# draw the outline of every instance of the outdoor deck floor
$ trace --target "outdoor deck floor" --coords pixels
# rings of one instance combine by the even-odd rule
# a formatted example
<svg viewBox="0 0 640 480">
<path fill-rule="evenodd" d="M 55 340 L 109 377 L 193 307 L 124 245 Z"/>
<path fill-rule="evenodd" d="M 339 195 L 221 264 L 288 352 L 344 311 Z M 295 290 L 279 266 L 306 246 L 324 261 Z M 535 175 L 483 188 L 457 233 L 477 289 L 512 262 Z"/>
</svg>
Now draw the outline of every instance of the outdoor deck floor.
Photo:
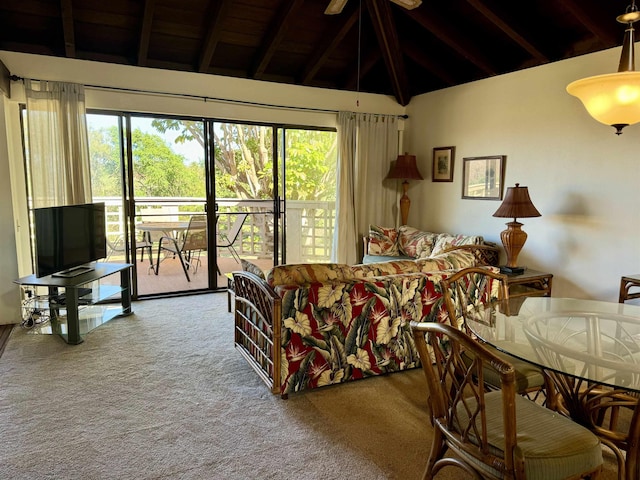
<svg viewBox="0 0 640 480">
<path fill-rule="evenodd" d="M 195 274 L 189 272 L 190 282 L 186 277 L 178 258 L 166 258 L 161 262 L 158 275 L 149 269 L 149 263 L 147 259 L 143 261 L 138 260 L 136 264 L 137 272 L 138 296 L 156 295 L 161 294 L 186 293 L 208 288 L 208 264 L 206 256 L 202 256 L 202 261 Z M 217 275 L 217 289 L 223 289 L 227 288 L 227 278 L 225 274 L 243 269 L 233 258 L 219 257 L 217 261 L 222 275 Z M 248 259 L 266 271 L 273 266 L 273 259 Z M 117 262 L 124 261 L 113 257 L 110 261 Z M 214 284 L 210 288 L 216 288 Z M 113 281 L 117 280 L 114 275 Z"/>
</svg>

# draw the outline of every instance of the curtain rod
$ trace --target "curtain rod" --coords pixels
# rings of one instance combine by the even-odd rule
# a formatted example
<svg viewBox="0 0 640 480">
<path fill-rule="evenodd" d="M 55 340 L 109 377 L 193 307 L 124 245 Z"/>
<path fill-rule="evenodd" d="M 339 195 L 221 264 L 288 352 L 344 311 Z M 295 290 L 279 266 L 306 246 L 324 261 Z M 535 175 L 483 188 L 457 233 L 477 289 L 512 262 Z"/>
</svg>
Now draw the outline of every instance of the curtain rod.
<svg viewBox="0 0 640 480">
<path fill-rule="evenodd" d="M 97 85 L 84 85 L 85 88 L 100 90 L 117 91 L 127 93 L 164 96 L 191 99 L 203 100 L 205 103 L 210 101 L 214 102 L 236 104 L 264 108 L 271 108 L 322 113 L 338 113 L 338 111 L 334 110 L 306 107 L 299 107 L 287 106 L 248 101 L 227 99 L 197 95 L 164 92 L 118 87 L 112 87 Z M 8 78 L 13 81 L 24 81 L 25 77 L 20 77 L 16 75 L 12 75 Z M 404 119 L 408 119 L 409 115 L 395 115 L 396 118 Z M 37 79 L 31 79 L 35 81 L 42 81 Z"/>
</svg>

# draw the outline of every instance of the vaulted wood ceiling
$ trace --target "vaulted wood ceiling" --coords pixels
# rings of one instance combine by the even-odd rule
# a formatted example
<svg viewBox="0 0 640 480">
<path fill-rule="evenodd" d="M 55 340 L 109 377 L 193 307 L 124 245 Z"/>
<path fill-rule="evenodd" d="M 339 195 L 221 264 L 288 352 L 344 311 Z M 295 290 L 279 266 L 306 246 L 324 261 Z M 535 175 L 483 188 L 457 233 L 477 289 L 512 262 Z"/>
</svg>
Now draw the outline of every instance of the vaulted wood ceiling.
<svg viewBox="0 0 640 480">
<path fill-rule="evenodd" d="M 426 0 L 416 9 L 409 11 L 387 0 L 349 0 L 340 15 L 324 15 L 329 0 L 1 0 L 0 5 L 0 50 L 4 50 L 139 66 L 255 79 L 276 82 L 391 95 L 402 105 L 406 105 L 414 95 L 613 47 L 622 43 L 624 27 L 614 19 L 624 12 L 628 2 L 617 0 L 536 0 L 527 2 L 498 0 Z"/>
</svg>

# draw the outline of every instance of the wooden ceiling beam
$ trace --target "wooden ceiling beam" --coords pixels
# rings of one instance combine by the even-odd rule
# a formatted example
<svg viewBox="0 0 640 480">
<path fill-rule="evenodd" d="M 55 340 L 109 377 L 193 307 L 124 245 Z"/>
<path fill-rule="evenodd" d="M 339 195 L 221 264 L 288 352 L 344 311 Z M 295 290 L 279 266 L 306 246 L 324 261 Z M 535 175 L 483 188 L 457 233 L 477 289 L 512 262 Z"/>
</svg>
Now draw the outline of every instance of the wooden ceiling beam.
<svg viewBox="0 0 640 480">
<path fill-rule="evenodd" d="M 491 64 L 486 58 L 470 41 L 466 41 L 458 34 L 446 27 L 447 21 L 428 9 L 422 8 L 411 11 L 411 12 L 404 10 L 409 16 L 421 26 L 427 30 L 440 41 L 448 46 L 457 53 L 471 63 L 488 75 L 493 76 L 497 73 Z"/>
<path fill-rule="evenodd" d="M 148 58 L 148 51 L 151 34 L 151 29 L 156 0 L 144 0 L 144 9 L 140 32 L 138 49 L 137 62 L 138 66 L 147 66 Z"/>
<path fill-rule="evenodd" d="M 250 72 L 250 78 L 259 79 L 262 77 L 268 65 L 285 35 L 288 28 L 289 22 L 293 19 L 293 15 L 297 8 L 303 4 L 304 0 L 284 0 L 281 6 L 276 13 L 261 43 L 261 47 L 253 63 L 253 67 Z"/>
<path fill-rule="evenodd" d="M 230 0 L 214 1 L 211 4 L 208 16 L 211 20 L 200 55 L 198 70 L 201 74 L 207 72 L 211 65 L 212 60 L 221 35 L 223 24 L 229 10 Z"/>
<path fill-rule="evenodd" d="M 407 75 L 404 63 L 403 55 L 394 21 L 391 6 L 388 0 L 366 0 L 367 9 L 371 18 L 374 29 L 385 64 L 396 100 L 400 105 L 405 106 L 408 104 L 411 98 L 411 92 Z"/>
<path fill-rule="evenodd" d="M 578 4 L 575 0 L 559 0 L 559 3 L 563 5 L 590 33 L 597 37 L 604 46 L 609 47 L 613 45 L 618 45 L 618 42 L 621 42 L 623 37 L 623 31 L 621 27 L 621 33 L 619 39 L 613 37 L 606 29 L 602 27 L 603 24 L 600 18 L 597 23 L 588 15 L 583 6 Z"/>
<path fill-rule="evenodd" d="M 440 79 L 445 84 L 448 86 L 453 86 L 458 82 L 446 71 L 440 63 L 432 60 L 420 49 L 415 45 L 411 43 L 408 43 L 403 45 L 403 50 L 408 57 L 416 63 Z"/>
<path fill-rule="evenodd" d="M 74 30 L 73 9 L 72 0 L 61 0 L 60 4 L 61 10 L 61 16 L 64 38 L 65 56 L 68 58 L 76 58 L 76 51 Z"/>
<path fill-rule="evenodd" d="M 532 44 L 515 30 L 506 22 L 489 8 L 485 4 L 482 0 L 467 0 L 468 3 L 480 13 L 486 17 L 491 23 L 501 30 L 519 46 L 526 51 L 540 63 L 545 63 L 549 62 L 549 58 L 540 51 Z"/>
<path fill-rule="evenodd" d="M 344 11 L 342 16 L 336 18 L 342 20 L 329 34 L 324 36 L 324 41 L 318 47 L 311 56 L 309 61 L 306 65 L 301 77 L 301 84 L 308 85 L 313 79 L 322 65 L 333 51 L 342 41 L 356 23 L 360 13 L 360 9 L 355 9 L 351 15 L 346 15 Z"/>
<path fill-rule="evenodd" d="M 350 74 L 343 84 L 343 88 L 347 90 L 358 90 L 358 80 L 366 76 L 371 69 L 381 60 L 381 53 L 377 50 L 372 50 L 365 58 L 364 60 L 361 60 L 359 69 L 356 67 L 352 69 Z"/>
</svg>

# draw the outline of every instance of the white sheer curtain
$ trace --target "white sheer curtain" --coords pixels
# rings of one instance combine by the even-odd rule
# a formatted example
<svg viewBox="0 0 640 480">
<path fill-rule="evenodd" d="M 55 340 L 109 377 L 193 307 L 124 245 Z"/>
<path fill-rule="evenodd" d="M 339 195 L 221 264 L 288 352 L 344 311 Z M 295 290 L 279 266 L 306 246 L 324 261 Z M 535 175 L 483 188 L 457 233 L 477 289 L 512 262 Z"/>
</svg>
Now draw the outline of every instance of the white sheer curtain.
<svg viewBox="0 0 640 480">
<path fill-rule="evenodd" d="M 27 102 L 27 122 L 29 169 L 33 204 L 34 208 L 40 207 L 86 203 L 91 201 L 91 180 L 84 89 L 82 85 L 58 82 L 38 81 L 25 79 L 25 90 Z"/>
<path fill-rule="evenodd" d="M 336 210 L 336 223 L 332 261 L 350 264 L 360 263 L 360 247 L 363 235 L 367 233 L 371 223 L 386 226 L 395 226 L 397 213 L 395 207 L 397 195 L 396 190 L 383 186 L 383 181 L 387 174 L 392 160 L 396 160 L 398 153 L 398 121 L 396 116 L 338 112 L 338 140 L 339 146 L 338 169 L 338 190 Z"/>
</svg>

